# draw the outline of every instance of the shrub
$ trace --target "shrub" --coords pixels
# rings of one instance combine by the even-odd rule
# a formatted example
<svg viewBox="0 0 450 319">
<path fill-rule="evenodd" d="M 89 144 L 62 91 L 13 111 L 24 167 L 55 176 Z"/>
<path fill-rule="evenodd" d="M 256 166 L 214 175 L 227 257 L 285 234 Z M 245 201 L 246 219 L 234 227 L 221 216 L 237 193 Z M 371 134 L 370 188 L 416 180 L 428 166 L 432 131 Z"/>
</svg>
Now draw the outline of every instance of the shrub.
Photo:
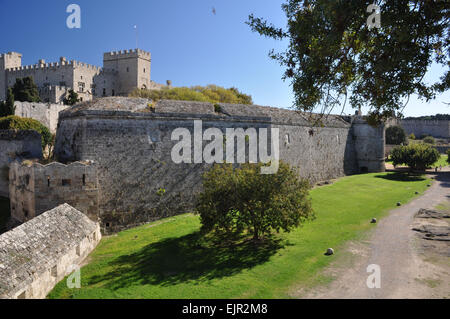
<svg viewBox="0 0 450 319">
<path fill-rule="evenodd" d="M 415 136 L 414 133 L 411 133 L 409 136 L 409 139 L 414 140 L 417 138 Z"/>
<path fill-rule="evenodd" d="M 427 137 L 423 138 L 423 142 L 425 143 L 434 145 L 435 143 L 435 139 L 431 136 L 425 136 Z"/>
<path fill-rule="evenodd" d="M 234 235 L 239 234 L 252 234 L 255 241 L 274 231 L 278 232 L 282 230 L 289 232 L 292 228 L 297 227 L 306 220 L 314 217 L 309 196 L 309 182 L 298 178 L 297 173 L 287 164 L 281 162 L 277 174 L 268 174 L 264 175 L 260 173 L 261 164 L 244 164 L 239 168 L 233 169 L 232 164 L 215 164 L 212 169 L 204 174 L 203 181 L 203 192 L 198 195 L 196 206 L 196 212 L 201 215 L 202 231 L 207 232 L 214 231 L 218 234 Z"/>
<path fill-rule="evenodd" d="M 404 164 L 408 166 L 412 169 L 419 170 L 423 170 L 435 163 L 440 157 L 439 152 L 434 148 L 429 145 L 420 143 L 421 144 L 411 144 L 407 146 L 402 146 L 396 147 L 392 150 L 391 155 L 392 160 L 394 166 Z"/>
<path fill-rule="evenodd" d="M 386 129 L 386 144 L 394 145 L 398 145 L 402 144 L 406 142 L 406 134 L 404 130 L 401 126 L 391 126 Z"/>
<path fill-rule="evenodd" d="M 226 89 L 215 85 L 209 85 L 205 87 L 201 86 L 187 87 L 165 87 L 159 90 L 137 89 L 130 93 L 131 97 L 147 98 L 156 101 L 164 99 L 171 100 L 200 101 L 200 102 L 221 103 L 246 104 L 252 104 L 253 102 L 251 96 L 241 93 L 235 88 Z"/>
<path fill-rule="evenodd" d="M 74 105 L 80 101 L 78 94 L 74 90 L 70 89 L 68 93 L 69 93 L 67 97 L 65 99 L 64 97 L 63 103 L 66 105 L 70 105 L 70 106 Z"/>
<path fill-rule="evenodd" d="M 47 145 L 51 145 L 52 141 L 52 135 L 47 127 L 42 124 L 38 121 L 30 118 L 23 118 L 16 116 L 13 115 L 1 118 L 0 119 L 0 130 L 34 130 L 41 134 L 42 140 L 42 147 L 44 150 Z"/>
</svg>

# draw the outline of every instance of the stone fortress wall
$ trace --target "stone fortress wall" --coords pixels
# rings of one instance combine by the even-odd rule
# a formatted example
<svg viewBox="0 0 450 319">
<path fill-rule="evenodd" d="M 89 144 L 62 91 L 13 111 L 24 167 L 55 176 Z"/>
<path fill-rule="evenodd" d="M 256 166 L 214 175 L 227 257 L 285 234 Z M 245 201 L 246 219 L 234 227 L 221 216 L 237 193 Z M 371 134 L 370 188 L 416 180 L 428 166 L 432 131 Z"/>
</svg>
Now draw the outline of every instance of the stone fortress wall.
<svg viewBox="0 0 450 319">
<path fill-rule="evenodd" d="M 100 225 L 92 221 L 82 213 L 66 204 L 64 204 L 40 215 L 29 221 L 0 236 L 0 299 L 33 299 L 44 298 L 58 282 L 75 270 L 97 245 L 101 239 Z"/>
<path fill-rule="evenodd" d="M 9 197 L 9 168 L 12 162 L 19 160 L 41 158 L 42 156 L 42 147 L 40 134 L 35 131 L 0 130 L 0 197 Z"/>
<path fill-rule="evenodd" d="M 78 162 L 67 165 L 55 162 L 47 165 L 42 165 L 38 163 L 34 163 L 31 165 L 25 165 L 18 162 L 11 163 L 9 174 L 9 188 L 11 215 L 13 224 L 22 223 L 32 219 L 40 214 L 61 204 L 66 203 L 76 208 L 94 221 L 98 222 L 98 185 L 96 164 L 89 162 L 82 163 Z"/>
<path fill-rule="evenodd" d="M 19 102 L 15 101 L 15 115 L 21 117 L 26 118 L 30 118 L 34 119 L 38 121 L 44 125 L 49 129 L 51 133 L 55 134 L 56 132 L 58 121 L 59 116 L 59 112 L 68 108 L 70 106 L 59 104 L 41 103 Z"/>
<path fill-rule="evenodd" d="M 74 60 L 69 61 L 62 56 L 59 62 L 47 63 L 42 59 L 35 65 L 22 66 L 22 54 L 13 52 L 0 55 L 0 101 L 6 99 L 7 88 L 13 86 L 17 78 L 32 76 L 39 89 L 41 100 L 45 102 L 61 104 L 70 89 L 74 90 L 84 102 L 99 97 L 121 95 L 126 95 L 136 88 L 158 89 L 164 86 L 151 81 L 151 53 L 138 49 L 109 52 L 104 54 L 103 68 Z"/>
<path fill-rule="evenodd" d="M 226 128 L 279 128 L 280 159 L 299 168 L 299 174 L 313 183 L 360 172 L 380 172 L 384 170 L 384 127 L 372 128 L 361 119 L 354 118 L 348 122 L 337 116 L 329 116 L 322 127 L 313 128 L 306 115 L 294 111 L 251 105 L 212 104 L 195 102 L 159 101 L 151 112 L 147 107 L 148 101 L 144 99 L 107 98 L 89 103 L 84 103 L 61 112 L 55 150 L 58 159 L 63 162 L 93 160 L 97 165 L 99 192 L 99 215 L 103 231 L 114 232 L 143 223 L 192 210 L 195 193 L 201 189 L 201 175 L 212 165 L 206 164 L 175 164 L 171 158 L 171 150 L 177 142 L 171 140 L 171 133 L 177 128 L 183 127 L 194 133 L 194 120 L 202 120 L 204 130 L 213 126 L 225 132 Z M 165 193 L 161 196 L 158 189 L 164 189 Z"/>
<path fill-rule="evenodd" d="M 418 138 L 425 135 L 429 135 L 437 138 L 441 138 L 450 139 L 450 121 L 442 120 L 401 120 L 400 124 L 404 129 L 408 136 L 412 133 Z"/>
</svg>

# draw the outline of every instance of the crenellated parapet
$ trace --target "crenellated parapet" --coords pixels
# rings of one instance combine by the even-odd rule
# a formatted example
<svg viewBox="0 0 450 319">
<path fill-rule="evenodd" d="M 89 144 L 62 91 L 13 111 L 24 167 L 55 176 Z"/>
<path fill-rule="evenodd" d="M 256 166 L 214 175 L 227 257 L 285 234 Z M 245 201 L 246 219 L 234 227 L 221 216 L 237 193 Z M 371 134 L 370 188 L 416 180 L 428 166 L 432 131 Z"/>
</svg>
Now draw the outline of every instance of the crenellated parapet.
<svg viewBox="0 0 450 319">
<path fill-rule="evenodd" d="M 62 204 L 67 203 L 75 207 L 93 220 L 97 221 L 98 205 L 98 189 L 97 168 L 94 162 L 90 161 L 77 162 L 67 165 L 56 162 L 45 165 L 38 163 L 32 163 L 28 161 L 20 162 L 11 163 L 9 174 L 9 186 L 11 206 L 11 215 L 14 220 L 20 222 L 24 222 L 33 218 L 50 209 Z"/>
<path fill-rule="evenodd" d="M 140 49 L 130 49 L 132 50 L 127 50 L 113 51 L 104 53 L 104 61 L 117 60 L 117 59 L 134 58 L 138 57 L 141 58 L 149 60 L 151 59 L 151 53 Z"/>
</svg>

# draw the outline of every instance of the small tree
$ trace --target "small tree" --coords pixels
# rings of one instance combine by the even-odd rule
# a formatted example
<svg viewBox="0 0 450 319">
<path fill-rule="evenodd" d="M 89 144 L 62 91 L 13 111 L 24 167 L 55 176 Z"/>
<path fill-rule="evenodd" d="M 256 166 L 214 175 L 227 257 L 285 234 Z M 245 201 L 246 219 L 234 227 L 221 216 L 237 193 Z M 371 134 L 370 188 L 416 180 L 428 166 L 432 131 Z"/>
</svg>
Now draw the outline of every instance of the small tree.
<svg viewBox="0 0 450 319">
<path fill-rule="evenodd" d="M 8 88 L 8 91 L 7 98 L 6 102 L 1 102 L 0 105 L 0 117 L 4 117 L 8 116 L 13 115 L 15 114 L 14 97 L 13 93 L 11 88 Z"/>
<path fill-rule="evenodd" d="M 426 136 L 423 140 L 423 142 L 429 144 L 433 145 L 435 144 L 435 140 L 434 137 L 430 136 Z"/>
<path fill-rule="evenodd" d="M 32 77 L 31 76 L 23 78 L 17 78 L 12 90 L 14 95 L 15 100 L 23 102 L 40 102 L 39 92 L 37 87 Z"/>
<path fill-rule="evenodd" d="M 386 129 L 386 144 L 395 145 L 400 145 L 406 142 L 406 134 L 404 130 L 401 126 L 391 126 Z"/>
<path fill-rule="evenodd" d="M 411 144 L 407 146 L 400 146 L 393 149 L 391 153 L 391 157 L 393 161 L 393 166 L 404 164 L 408 165 L 411 169 L 418 170 L 424 170 L 429 167 L 437 161 L 440 157 L 439 152 L 434 148 L 429 145 L 420 143 L 421 144 Z"/>
<path fill-rule="evenodd" d="M 310 186 L 308 181 L 299 179 L 296 172 L 286 164 L 281 162 L 277 174 L 264 175 L 260 173 L 261 164 L 244 164 L 239 168 L 233 169 L 232 164 L 217 164 L 203 176 L 203 192 L 197 197 L 196 210 L 200 215 L 203 231 L 207 232 L 214 231 L 227 234 L 241 234 L 245 232 L 252 235 L 254 240 L 259 240 L 265 235 L 269 235 L 273 229 L 277 232 L 281 230 L 288 232 L 293 228 L 297 227 L 306 220 L 314 217 L 308 195 Z"/>
<path fill-rule="evenodd" d="M 70 89 L 69 91 L 69 95 L 65 98 L 64 97 L 63 103 L 66 105 L 74 105 L 78 102 L 80 101 L 78 95 L 74 90 Z"/>
</svg>

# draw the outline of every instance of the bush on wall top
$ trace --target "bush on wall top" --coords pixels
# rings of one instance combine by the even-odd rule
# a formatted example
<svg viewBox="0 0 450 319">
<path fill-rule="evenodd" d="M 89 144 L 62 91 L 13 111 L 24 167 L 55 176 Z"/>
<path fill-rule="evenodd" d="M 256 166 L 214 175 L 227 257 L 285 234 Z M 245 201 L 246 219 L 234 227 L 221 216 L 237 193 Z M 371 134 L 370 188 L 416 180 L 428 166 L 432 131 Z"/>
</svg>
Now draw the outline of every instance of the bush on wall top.
<svg viewBox="0 0 450 319">
<path fill-rule="evenodd" d="M 23 118 L 16 116 L 13 115 L 1 118 L 0 119 L 0 130 L 35 130 L 41 135 L 42 139 L 42 147 L 43 149 L 48 145 L 52 143 L 52 135 L 49 129 L 38 121 L 30 118 Z"/>
</svg>

